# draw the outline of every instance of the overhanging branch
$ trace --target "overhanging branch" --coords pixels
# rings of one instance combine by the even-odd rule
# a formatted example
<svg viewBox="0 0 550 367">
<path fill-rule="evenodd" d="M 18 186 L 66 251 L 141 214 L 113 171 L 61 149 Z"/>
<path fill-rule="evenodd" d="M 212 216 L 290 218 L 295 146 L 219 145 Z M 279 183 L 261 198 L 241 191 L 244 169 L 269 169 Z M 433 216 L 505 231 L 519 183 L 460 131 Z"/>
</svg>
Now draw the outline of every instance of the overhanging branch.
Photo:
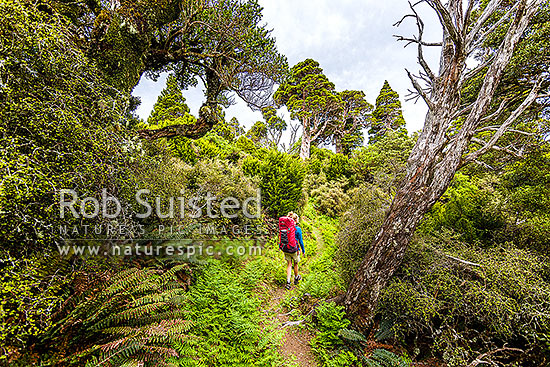
<svg viewBox="0 0 550 367">
<path fill-rule="evenodd" d="M 138 131 L 138 135 L 142 138 L 149 140 L 154 140 L 162 138 L 172 138 L 177 136 L 186 137 L 192 139 L 197 139 L 205 135 L 214 126 L 217 121 L 215 114 L 215 106 L 203 104 L 199 112 L 199 118 L 196 123 L 187 125 L 185 124 L 171 125 L 158 129 L 143 129 Z"/>
</svg>

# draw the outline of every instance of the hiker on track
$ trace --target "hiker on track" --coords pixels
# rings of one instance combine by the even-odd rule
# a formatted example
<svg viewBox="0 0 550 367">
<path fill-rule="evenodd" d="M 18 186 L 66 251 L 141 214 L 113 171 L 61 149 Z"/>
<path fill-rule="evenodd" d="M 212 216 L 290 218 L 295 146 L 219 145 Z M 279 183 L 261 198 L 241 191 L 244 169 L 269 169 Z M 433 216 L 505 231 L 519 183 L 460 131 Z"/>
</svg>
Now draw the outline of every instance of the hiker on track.
<svg viewBox="0 0 550 367">
<path fill-rule="evenodd" d="M 305 250 L 303 242 L 302 231 L 298 225 L 299 221 L 298 215 L 292 212 L 289 212 L 286 217 L 281 217 L 279 220 L 280 242 L 280 249 L 284 252 L 287 263 L 287 280 L 286 289 L 290 289 L 291 287 L 292 267 L 294 270 L 294 284 L 297 285 L 302 278 L 301 277 L 298 272 L 298 264 L 300 261 L 300 250 L 305 256 Z"/>
</svg>

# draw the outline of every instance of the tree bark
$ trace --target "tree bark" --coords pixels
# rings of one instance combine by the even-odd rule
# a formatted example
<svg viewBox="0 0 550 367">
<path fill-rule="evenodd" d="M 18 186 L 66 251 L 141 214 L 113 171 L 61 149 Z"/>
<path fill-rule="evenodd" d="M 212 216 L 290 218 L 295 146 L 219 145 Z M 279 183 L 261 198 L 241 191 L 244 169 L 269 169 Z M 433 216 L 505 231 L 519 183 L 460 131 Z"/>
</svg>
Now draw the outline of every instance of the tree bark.
<svg viewBox="0 0 550 367">
<path fill-rule="evenodd" d="M 389 211 L 381 228 L 360 265 L 348 288 L 344 302 L 348 316 L 358 328 L 365 329 L 371 325 L 381 291 L 401 264 L 413 233 L 425 214 L 443 194 L 449 186 L 460 161 L 460 153 L 456 151 L 458 159 L 450 160 L 445 164 L 439 164 L 434 168 L 431 159 L 437 154 L 437 145 L 427 145 L 419 140 L 410 157 L 421 156 L 421 161 L 409 160 L 408 175 L 396 193 Z M 427 119 L 438 119 L 436 115 L 429 112 Z"/>
<path fill-rule="evenodd" d="M 340 136 L 336 134 L 333 137 L 334 144 L 335 146 L 335 150 L 336 154 L 342 154 L 343 152 L 342 140 Z"/>
<path fill-rule="evenodd" d="M 419 96 L 424 99 L 429 108 L 423 129 L 407 161 L 407 173 L 398 190 L 383 224 L 358 269 L 348 288 L 344 302 L 349 317 L 357 328 L 367 328 L 371 325 L 381 291 L 401 264 L 411 238 L 417 226 L 425 214 L 445 192 L 459 167 L 477 157 L 495 144 L 510 125 L 536 98 L 540 82 L 536 81 L 530 94 L 525 100 L 505 121 L 483 148 L 478 151 L 469 151 L 469 145 L 479 126 L 487 115 L 497 87 L 519 41 L 531 18 L 543 0 L 521 0 L 502 43 L 489 66 L 475 102 L 467 108 L 460 107 L 462 86 L 468 78 L 466 60 L 484 40 L 479 34 L 484 21 L 491 16 L 494 9 L 488 6 L 480 15 L 478 23 L 469 28 L 470 19 L 462 14 L 462 0 L 449 0 L 445 6 L 438 0 L 426 0 L 437 13 L 444 31 L 441 53 L 439 76 L 435 77 L 423 58 L 422 51 L 422 35 L 424 26 L 412 4 L 410 4 L 413 14 L 403 18 L 412 17 L 417 20 L 419 35 L 412 41 L 418 43 L 419 62 L 431 83 L 429 94 L 408 71 L 408 75 Z M 461 116 L 465 117 L 460 127 L 453 124 Z"/>
<path fill-rule="evenodd" d="M 304 160 L 309 159 L 310 155 L 310 148 L 311 144 L 310 137 L 305 134 L 303 134 L 301 140 L 300 156 L 301 160 Z"/>
<path fill-rule="evenodd" d="M 176 125 L 171 125 L 158 129 L 143 129 L 138 131 L 138 135 L 142 138 L 149 140 L 153 140 L 161 138 L 172 138 L 177 136 L 186 137 L 192 139 L 197 139 L 205 135 L 218 121 L 216 110 L 218 106 L 216 99 L 223 89 L 221 81 L 213 71 L 209 70 L 206 73 L 207 78 L 206 89 L 206 100 L 199 110 L 199 117 L 194 125 L 189 125 L 180 124 Z"/>
</svg>

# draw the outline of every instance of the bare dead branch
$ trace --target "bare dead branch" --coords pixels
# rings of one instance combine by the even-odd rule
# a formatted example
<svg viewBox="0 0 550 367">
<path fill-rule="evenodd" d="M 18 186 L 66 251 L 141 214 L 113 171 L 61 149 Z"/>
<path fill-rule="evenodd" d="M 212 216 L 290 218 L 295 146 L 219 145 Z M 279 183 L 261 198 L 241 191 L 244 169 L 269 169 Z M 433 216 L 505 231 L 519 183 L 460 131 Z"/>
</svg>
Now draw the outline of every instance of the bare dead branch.
<svg viewBox="0 0 550 367">
<path fill-rule="evenodd" d="M 469 0 L 467 9 L 464 15 L 463 21 L 464 25 L 463 32 L 466 32 L 470 23 L 472 11 L 473 11 L 475 3 L 478 2 L 475 0 Z"/>
<path fill-rule="evenodd" d="M 408 14 L 404 16 L 401 19 L 392 25 L 395 27 L 399 27 L 403 22 L 405 20 L 408 18 L 413 17 L 414 19 L 415 15 L 413 14 Z"/>
<path fill-rule="evenodd" d="M 501 147 L 496 145 L 493 145 L 488 148 L 491 150 L 493 150 L 506 153 L 513 156 L 517 158 L 522 158 L 522 154 L 519 153 L 512 150 L 508 148 Z M 483 146 L 484 146 L 488 143 L 487 142 L 477 138 L 472 138 L 471 141 L 476 144 Z"/>
<path fill-rule="evenodd" d="M 495 171 L 496 169 L 490 165 L 484 162 L 478 160 L 474 160 L 473 163 L 477 164 L 483 167 L 492 171 Z"/>
<path fill-rule="evenodd" d="M 421 87 L 415 77 L 406 69 L 405 69 L 409 78 L 410 79 L 413 86 L 417 92 L 420 97 L 421 96 L 431 110 L 434 106 L 433 102 L 431 100 L 424 89 Z"/>
<path fill-rule="evenodd" d="M 512 14 L 516 9 L 520 3 L 516 3 L 511 7 L 507 13 L 496 22 L 480 36 L 476 39 L 472 40 L 472 41 L 468 46 L 467 50 L 467 54 L 469 54 L 485 41 L 490 34 L 491 34 L 499 27 L 504 23 L 512 18 Z"/>
<path fill-rule="evenodd" d="M 466 46 L 469 47 L 473 42 L 477 35 L 480 31 L 482 27 L 485 23 L 493 14 L 499 7 L 503 0 L 491 0 L 474 25 L 471 30 L 466 37 Z"/>
<path fill-rule="evenodd" d="M 499 127 L 500 126 L 492 126 L 488 127 L 484 127 L 477 130 L 476 129 L 476 133 L 484 132 L 489 131 L 497 131 Z M 507 129 L 508 132 L 520 134 L 528 136 L 534 136 L 535 134 L 536 133 L 531 133 L 524 131 L 513 129 Z"/>
<path fill-rule="evenodd" d="M 422 67 L 429 80 L 428 84 L 431 84 L 435 80 L 435 76 L 433 72 L 426 61 L 423 54 L 423 46 L 431 47 L 433 46 L 438 47 L 442 46 L 442 42 L 434 43 L 430 42 L 426 42 L 423 40 L 424 28 L 424 23 L 419 15 L 416 10 L 414 6 L 421 2 L 419 2 L 413 5 L 410 1 L 409 6 L 413 14 L 409 14 L 404 17 L 398 22 L 393 25 L 396 26 L 400 26 L 404 19 L 411 17 L 415 19 L 417 25 L 418 31 L 418 36 L 413 36 L 413 38 L 406 37 L 398 35 L 394 35 L 397 39 L 397 41 L 403 41 L 407 42 L 404 47 L 414 43 L 418 45 L 417 56 L 419 63 Z"/>
<path fill-rule="evenodd" d="M 504 134 L 515 120 L 534 102 L 537 97 L 539 89 L 542 83 L 542 77 L 539 77 L 538 81 L 537 81 L 527 97 L 509 116 L 499 127 L 489 141 L 477 151 L 471 153 L 463 158 L 463 164 L 466 164 L 472 161 L 477 159 L 492 147 Z"/>
<path fill-rule="evenodd" d="M 463 74 L 463 76 L 460 81 L 460 85 L 463 86 L 466 81 L 470 79 L 476 75 L 481 71 L 487 67 L 492 63 L 494 59 L 494 55 L 492 55 L 489 57 L 483 62 L 467 72 L 467 73 Z"/>
<path fill-rule="evenodd" d="M 509 351 L 521 353 L 525 353 L 522 349 L 503 346 L 502 348 L 499 348 L 479 355 L 475 360 L 470 363 L 467 367 L 475 367 L 481 364 L 488 364 L 488 362 L 483 360 L 484 359 L 494 354 L 500 353 L 505 351 Z"/>
<path fill-rule="evenodd" d="M 427 0 L 427 2 L 437 13 L 441 23 L 444 28 L 446 29 L 454 44 L 460 47 L 464 44 L 462 35 L 460 34 L 453 21 L 452 16 L 447 9 L 440 0 Z"/>
<path fill-rule="evenodd" d="M 454 120 L 470 112 L 475 104 L 476 103 L 472 103 L 462 108 L 456 112 L 452 115 L 451 119 Z"/>
<path fill-rule="evenodd" d="M 413 5 L 409 2 L 410 7 L 413 12 L 414 13 L 418 30 L 418 40 L 419 40 L 417 52 L 418 54 L 418 59 L 419 63 L 422 67 L 431 81 L 434 82 L 435 78 L 434 74 L 424 58 L 422 46 L 424 29 L 424 24 L 422 20 L 416 11 Z"/>
<path fill-rule="evenodd" d="M 527 27 L 530 19 L 536 11 L 536 7 L 530 7 L 516 13 L 516 17 L 497 52 L 492 63 L 490 65 L 484 78 L 483 83 L 476 100 L 476 104 L 472 109 L 465 122 L 463 128 L 463 136 L 469 136 L 476 129 L 488 108 L 496 91 L 499 82 L 520 38 Z M 533 3 L 540 5 L 543 0 L 533 0 Z M 541 80 L 537 81 L 537 93 L 540 86 Z M 531 93 L 530 96 L 537 97 Z M 515 116 L 514 112 L 510 117 Z M 524 5 L 525 0 L 521 0 Z M 528 108 L 528 105 L 523 108 Z"/>
<path fill-rule="evenodd" d="M 443 253 L 443 255 L 451 259 L 464 264 L 467 265 L 478 267 L 482 267 L 483 266 L 477 263 L 472 262 L 455 257 L 450 255 L 446 254 Z"/>
<path fill-rule="evenodd" d="M 507 99 L 506 97 L 501 103 L 495 112 L 490 115 L 486 116 L 480 120 L 480 123 L 483 123 L 492 120 L 497 119 L 502 113 L 507 106 L 509 101 L 508 97 Z"/>
<path fill-rule="evenodd" d="M 438 47 L 442 46 L 442 42 L 427 42 L 413 38 L 408 38 L 401 35 L 393 35 L 393 37 L 395 37 L 397 41 L 405 41 L 408 43 L 403 47 L 406 47 L 411 44 L 413 43 L 428 47 Z"/>
</svg>

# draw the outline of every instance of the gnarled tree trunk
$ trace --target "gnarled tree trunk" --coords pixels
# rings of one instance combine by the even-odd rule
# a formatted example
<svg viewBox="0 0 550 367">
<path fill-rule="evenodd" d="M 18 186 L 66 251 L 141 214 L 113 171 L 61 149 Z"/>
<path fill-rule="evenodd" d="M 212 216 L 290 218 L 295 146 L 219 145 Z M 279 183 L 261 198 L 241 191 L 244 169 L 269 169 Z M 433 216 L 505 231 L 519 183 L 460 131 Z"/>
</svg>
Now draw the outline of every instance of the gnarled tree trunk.
<svg viewBox="0 0 550 367">
<path fill-rule="evenodd" d="M 438 0 L 423 0 L 411 6 L 412 14 L 407 16 L 416 19 L 419 33 L 417 37 L 400 39 L 418 45 L 418 59 L 423 71 L 423 79 L 429 82 L 429 92 L 422 88 L 417 79 L 407 72 L 419 97 L 423 98 L 429 108 L 423 130 L 407 161 L 407 175 L 401 183 L 385 220 L 349 286 L 344 302 L 348 315 L 357 327 L 366 328 L 371 324 L 380 293 L 401 263 L 412 235 L 424 215 L 448 188 L 455 173 L 461 165 L 474 161 L 494 146 L 516 119 L 537 98 L 542 78 L 532 82 L 533 87 L 526 99 L 505 119 L 501 119 L 500 127 L 485 141 L 481 141 L 481 148 L 476 150 L 470 149 L 469 145 L 480 126 L 487 121 L 496 121 L 502 115 L 506 101 L 492 113 L 488 114 L 496 89 L 518 43 L 530 20 L 543 0 L 520 0 L 504 17 L 504 21 L 510 20 L 508 30 L 500 47 L 491 60 L 473 70 L 467 70 L 466 59 L 481 46 L 484 40 L 494 29 L 487 27 L 486 22 L 504 2 L 503 0 L 490 0 L 475 22 L 470 19 L 477 1 L 450 0 L 444 5 Z M 426 2 L 436 11 L 443 27 L 443 43 L 429 43 L 422 40 L 424 26 L 414 7 L 422 2 Z M 487 71 L 475 102 L 467 106 L 461 106 L 461 89 L 468 80 L 488 67 Z M 423 46 L 442 46 L 439 75 L 434 74 L 423 57 Z M 464 119 L 461 125 L 454 124 L 460 116 Z"/>
</svg>

